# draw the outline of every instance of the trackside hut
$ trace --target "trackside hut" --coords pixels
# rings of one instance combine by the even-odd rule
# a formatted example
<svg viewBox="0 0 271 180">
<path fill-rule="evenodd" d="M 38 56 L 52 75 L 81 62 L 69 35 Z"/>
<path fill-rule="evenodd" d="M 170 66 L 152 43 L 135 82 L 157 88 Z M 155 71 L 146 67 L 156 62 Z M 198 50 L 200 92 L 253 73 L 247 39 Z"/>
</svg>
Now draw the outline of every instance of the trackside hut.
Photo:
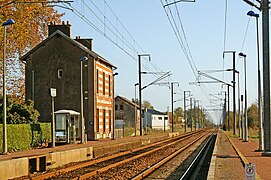
<svg viewBox="0 0 271 180">
<path fill-rule="evenodd" d="M 72 39 L 70 35 L 70 24 L 61 23 L 61 25 L 51 24 L 48 26 L 49 32 L 49 36 L 34 48 L 24 55 L 21 60 L 25 62 L 25 75 L 26 99 L 32 99 L 35 103 L 35 108 L 37 108 L 41 115 L 39 120 L 43 122 L 51 122 L 51 98 L 49 94 L 49 88 L 56 88 L 57 92 L 55 99 L 55 110 L 66 109 L 74 110 L 80 113 L 80 86 L 81 82 L 80 78 L 81 72 L 80 59 L 85 56 L 89 59 L 83 62 L 83 97 L 84 101 L 83 104 L 85 124 L 85 129 L 89 140 L 91 140 L 108 137 L 112 136 L 113 126 L 113 87 L 113 70 L 116 68 L 110 63 L 92 50 L 92 39 L 82 39 L 79 37 Z"/>
<path fill-rule="evenodd" d="M 151 128 L 154 129 L 160 130 L 164 130 L 164 126 L 166 131 L 167 130 L 170 129 L 169 122 L 169 120 L 168 115 L 165 114 L 156 110 L 152 109 L 146 109 L 145 112 L 145 118 L 143 124 L 144 128 L 146 126 Z"/>
</svg>

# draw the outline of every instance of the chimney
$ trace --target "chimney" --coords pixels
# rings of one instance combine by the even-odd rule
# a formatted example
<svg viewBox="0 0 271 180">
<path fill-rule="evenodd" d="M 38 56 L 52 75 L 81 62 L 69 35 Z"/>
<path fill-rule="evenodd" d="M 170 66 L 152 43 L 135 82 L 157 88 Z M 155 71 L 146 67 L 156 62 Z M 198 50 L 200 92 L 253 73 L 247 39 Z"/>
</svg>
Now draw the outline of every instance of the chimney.
<svg viewBox="0 0 271 180">
<path fill-rule="evenodd" d="M 64 21 L 62 21 L 62 24 L 58 25 L 57 25 L 54 23 L 50 23 L 48 26 L 48 32 L 49 36 L 55 32 L 57 30 L 59 30 L 63 33 L 69 37 L 71 37 L 70 31 L 71 27 L 70 29 L 71 25 L 70 26 L 69 22 L 68 20 L 66 25 Z"/>
<path fill-rule="evenodd" d="M 80 36 L 76 36 L 76 40 L 75 38 L 74 40 L 80 43 L 84 46 L 88 48 L 88 49 L 92 51 L 92 39 L 88 38 L 90 39 L 81 39 Z"/>
</svg>

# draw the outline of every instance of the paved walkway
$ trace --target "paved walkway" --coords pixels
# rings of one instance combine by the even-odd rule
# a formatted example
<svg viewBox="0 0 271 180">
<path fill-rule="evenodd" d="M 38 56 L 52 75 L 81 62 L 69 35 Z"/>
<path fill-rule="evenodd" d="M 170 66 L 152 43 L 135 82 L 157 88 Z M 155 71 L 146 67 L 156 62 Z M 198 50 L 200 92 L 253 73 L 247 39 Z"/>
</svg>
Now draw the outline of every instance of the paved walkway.
<svg viewBox="0 0 271 180">
<path fill-rule="evenodd" d="M 225 132 L 221 131 L 217 135 L 216 147 L 213 154 L 210 171 L 209 174 L 208 179 L 213 179 L 217 180 L 224 179 L 245 179 L 245 172 L 244 165 L 250 163 L 256 165 L 256 179 L 269 180 L 271 179 L 271 157 L 262 156 L 262 152 L 257 152 L 259 146 L 258 139 L 249 139 L 249 142 L 244 142 L 236 137 L 228 136 Z"/>
</svg>

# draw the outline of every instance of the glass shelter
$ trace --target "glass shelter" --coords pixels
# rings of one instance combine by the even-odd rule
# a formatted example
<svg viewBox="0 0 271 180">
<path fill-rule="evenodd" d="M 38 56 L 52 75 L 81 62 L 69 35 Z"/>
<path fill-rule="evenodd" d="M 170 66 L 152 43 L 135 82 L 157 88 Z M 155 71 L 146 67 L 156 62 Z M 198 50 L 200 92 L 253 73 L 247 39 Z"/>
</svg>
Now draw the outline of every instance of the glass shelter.
<svg viewBox="0 0 271 180">
<path fill-rule="evenodd" d="M 73 110 L 59 110 L 55 112 L 54 111 L 55 117 L 55 132 L 56 142 L 61 143 L 59 142 L 68 143 L 75 143 L 77 139 L 78 141 L 80 138 L 80 132 L 81 134 L 80 125 L 80 113 Z"/>
</svg>

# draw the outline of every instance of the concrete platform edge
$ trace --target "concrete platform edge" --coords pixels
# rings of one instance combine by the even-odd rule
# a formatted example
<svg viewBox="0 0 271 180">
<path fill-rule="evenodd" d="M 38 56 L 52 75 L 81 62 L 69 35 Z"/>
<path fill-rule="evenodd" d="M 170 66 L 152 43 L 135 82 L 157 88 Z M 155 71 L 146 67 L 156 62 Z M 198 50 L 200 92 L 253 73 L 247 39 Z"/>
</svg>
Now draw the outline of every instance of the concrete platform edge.
<svg viewBox="0 0 271 180">
<path fill-rule="evenodd" d="M 210 165 L 207 178 L 209 180 L 214 180 L 215 176 L 216 160 L 216 155 L 215 155 L 217 152 L 217 146 L 218 138 L 216 138 L 216 141 L 214 149 L 212 156 Z"/>
</svg>

